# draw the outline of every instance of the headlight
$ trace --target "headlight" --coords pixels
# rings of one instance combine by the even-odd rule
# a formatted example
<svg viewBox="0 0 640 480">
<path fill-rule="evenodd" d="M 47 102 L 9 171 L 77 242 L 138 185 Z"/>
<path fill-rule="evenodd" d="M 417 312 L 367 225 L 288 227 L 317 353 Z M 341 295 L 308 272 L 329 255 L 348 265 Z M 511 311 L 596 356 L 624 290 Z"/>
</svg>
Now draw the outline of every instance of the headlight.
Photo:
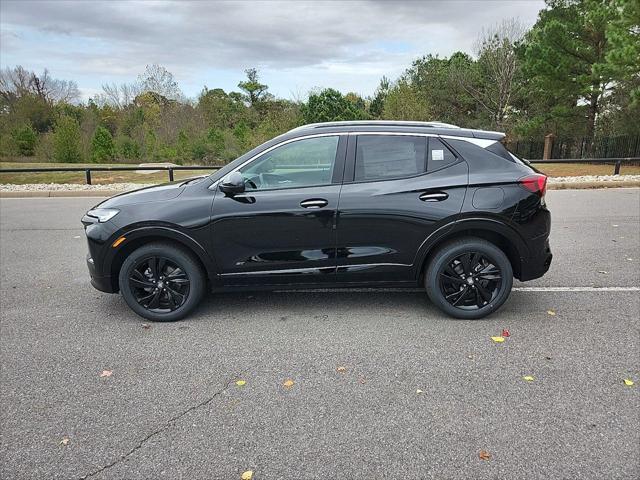
<svg viewBox="0 0 640 480">
<path fill-rule="evenodd" d="M 102 208 L 98 208 L 87 211 L 87 215 L 98 219 L 99 222 L 102 223 L 106 222 L 113 218 L 113 217 L 119 213 L 119 210 Z"/>
</svg>

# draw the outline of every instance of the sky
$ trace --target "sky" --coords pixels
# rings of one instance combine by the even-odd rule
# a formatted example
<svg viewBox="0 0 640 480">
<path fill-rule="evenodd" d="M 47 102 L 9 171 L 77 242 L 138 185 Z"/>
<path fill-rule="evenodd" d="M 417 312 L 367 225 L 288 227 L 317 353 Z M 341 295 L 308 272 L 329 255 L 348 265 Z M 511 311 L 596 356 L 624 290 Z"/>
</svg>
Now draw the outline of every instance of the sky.
<svg viewBox="0 0 640 480">
<path fill-rule="evenodd" d="M 134 81 L 147 64 L 158 63 L 172 72 L 187 97 L 196 98 L 203 87 L 236 90 L 246 68 L 259 68 L 261 82 L 267 84 L 271 93 L 282 98 L 304 100 L 310 90 L 331 87 L 344 92 L 354 91 L 364 96 L 373 94 L 382 76 L 395 79 L 417 58 L 427 54 L 447 56 L 458 50 L 471 53 L 478 35 L 505 19 L 517 18 L 528 27 L 535 23 L 538 11 L 545 6 L 543 0 L 353 1 L 274 2 L 270 1 L 123 1 L 1 0 L 0 5 L 0 64 L 3 68 L 18 65 L 40 73 L 46 67 L 55 78 L 76 81 L 85 100 L 99 92 L 103 83 L 128 83 Z"/>
</svg>

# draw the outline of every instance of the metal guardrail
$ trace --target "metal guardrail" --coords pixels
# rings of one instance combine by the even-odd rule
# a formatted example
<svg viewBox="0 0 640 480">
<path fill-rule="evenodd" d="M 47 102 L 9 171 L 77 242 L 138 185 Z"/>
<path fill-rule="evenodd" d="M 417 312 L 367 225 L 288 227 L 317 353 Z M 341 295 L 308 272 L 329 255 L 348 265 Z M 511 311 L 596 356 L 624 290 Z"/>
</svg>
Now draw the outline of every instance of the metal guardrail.
<svg viewBox="0 0 640 480">
<path fill-rule="evenodd" d="M 132 166 L 128 167 L 81 167 L 59 168 L 20 168 L 0 169 L 0 174 L 7 173 L 36 173 L 59 172 L 85 172 L 86 184 L 92 185 L 91 172 L 129 171 L 160 171 L 164 170 L 168 172 L 169 181 L 174 181 L 174 171 L 179 170 L 218 170 L 223 166 L 173 166 L 169 167 L 165 166 Z"/>
<path fill-rule="evenodd" d="M 124 167 L 81 167 L 59 168 L 18 168 L 0 169 L 0 174 L 9 173 L 35 173 L 58 172 L 85 172 L 86 184 L 92 185 L 91 172 L 130 171 L 167 171 L 168 175 L 169 181 L 174 181 L 174 171 L 217 170 L 223 166 L 131 166 Z M 534 164 L 557 163 L 584 163 L 607 164 L 614 164 L 614 175 L 619 175 L 622 163 L 640 162 L 640 157 L 628 157 L 624 158 L 608 158 L 586 159 L 560 159 L 530 160 L 529 163 Z"/>
</svg>

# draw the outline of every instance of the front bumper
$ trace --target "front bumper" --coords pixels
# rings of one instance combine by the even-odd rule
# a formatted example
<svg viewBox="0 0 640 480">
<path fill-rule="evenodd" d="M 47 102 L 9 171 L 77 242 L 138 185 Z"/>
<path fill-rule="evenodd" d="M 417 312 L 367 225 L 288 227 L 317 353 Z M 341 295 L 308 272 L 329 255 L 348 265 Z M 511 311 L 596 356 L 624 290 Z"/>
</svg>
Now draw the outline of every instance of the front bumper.
<svg viewBox="0 0 640 480">
<path fill-rule="evenodd" d="M 91 285 L 98 290 L 107 293 L 117 293 L 118 289 L 114 289 L 112 280 L 110 276 L 103 276 L 98 274 L 92 257 L 89 253 L 86 258 L 86 261 L 90 276 L 91 280 L 90 281 Z"/>
</svg>

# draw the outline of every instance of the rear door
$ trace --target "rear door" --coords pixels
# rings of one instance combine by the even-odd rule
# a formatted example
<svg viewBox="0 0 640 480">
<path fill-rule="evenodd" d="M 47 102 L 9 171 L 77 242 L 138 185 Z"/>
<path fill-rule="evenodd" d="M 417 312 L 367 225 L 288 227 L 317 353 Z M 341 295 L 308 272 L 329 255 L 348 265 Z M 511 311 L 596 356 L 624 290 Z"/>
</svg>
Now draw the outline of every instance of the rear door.
<svg viewBox="0 0 640 480">
<path fill-rule="evenodd" d="M 246 190 L 243 194 L 226 195 L 221 191 L 216 192 L 213 208 L 212 241 L 223 284 L 232 285 L 306 283 L 318 283 L 334 279 L 336 266 L 335 221 L 346 148 L 346 135 L 332 134 L 296 139 L 274 147 L 241 167 L 239 171 L 245 179 Z"/>
<path fill-rule="evenodd" d="M 461 211 L 468 180 L 468 167 L 438 137 L 412 134 L 350 134 L 345 177 L 339 200 L 337 220 L 337 280 L 341 282 L 368 282 L 409 281 L 414 278 L 417 251 L 430 234 L 456 217 Z"/>
</svg>

